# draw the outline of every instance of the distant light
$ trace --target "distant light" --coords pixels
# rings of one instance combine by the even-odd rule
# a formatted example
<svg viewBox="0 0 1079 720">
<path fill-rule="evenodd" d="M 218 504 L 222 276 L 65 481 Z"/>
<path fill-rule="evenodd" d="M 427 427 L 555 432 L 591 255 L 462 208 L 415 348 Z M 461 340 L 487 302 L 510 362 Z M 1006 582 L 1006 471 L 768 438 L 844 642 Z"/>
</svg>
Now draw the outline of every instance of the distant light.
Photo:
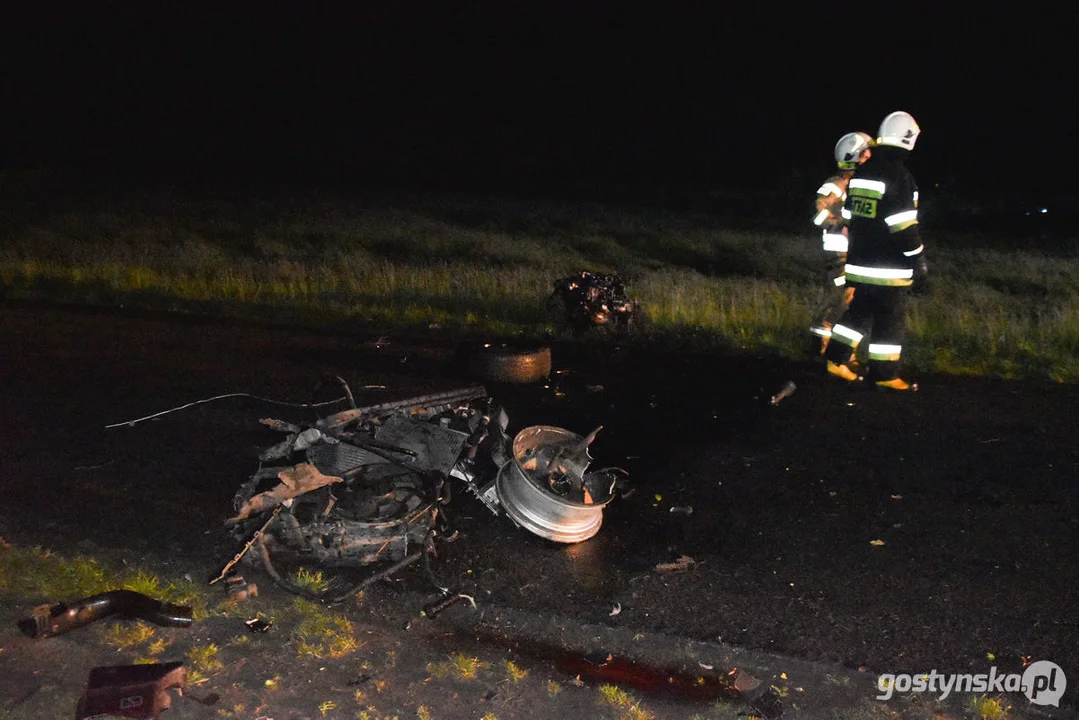
<svg viewBox="0 0 1079 720">
<path fill-rule="evenodd" d="M 1039 211 L 1042 213 L 1047 213 L 1047 208 L 1043 208 Z"/>
</svg>

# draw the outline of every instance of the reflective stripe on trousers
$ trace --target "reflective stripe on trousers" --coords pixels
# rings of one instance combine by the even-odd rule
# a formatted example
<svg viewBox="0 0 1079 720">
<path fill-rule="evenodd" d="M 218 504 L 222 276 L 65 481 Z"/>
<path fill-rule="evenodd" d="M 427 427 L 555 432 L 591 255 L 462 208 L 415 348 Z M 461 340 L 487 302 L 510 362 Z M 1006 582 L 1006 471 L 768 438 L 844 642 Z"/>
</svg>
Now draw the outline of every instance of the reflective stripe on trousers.
<svg viewBox="0 0 1079 720">
<path fill-rule="evenodd" d="M 851 347 L 856 348 L 863 338 L 863 334 L 847 326 L 840 324 L 836 324 L 832 329 L 832 335 L 835 340 Z"/>
<path fill-rule="evenodd" d="M 897 362 L 901 359 L 902 345 L 874 343 L 871 342 L 868 347 L 868 353 L 870 361 L 892 361 Z"/>
</svg>

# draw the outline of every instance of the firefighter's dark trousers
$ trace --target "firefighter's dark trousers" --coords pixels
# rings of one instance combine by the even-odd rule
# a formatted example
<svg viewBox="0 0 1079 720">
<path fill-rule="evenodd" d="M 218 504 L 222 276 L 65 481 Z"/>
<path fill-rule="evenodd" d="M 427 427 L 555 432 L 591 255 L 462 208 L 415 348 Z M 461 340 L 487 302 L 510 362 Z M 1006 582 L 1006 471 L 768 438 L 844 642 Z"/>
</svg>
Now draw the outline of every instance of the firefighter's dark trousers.
<svg viewBox="0 0 1079 720">
<path fill-rule="evenodd" d="M 897 377 L 906 327 L 906 299 L 909 288 L 858 283 L 851 283 L 856 289 L 851 305 L 832 329 L 832 337 L 825 354 L 826 359 L 837 364 L 846 364 L 864 338 L 869 338 L 868 356 L 869 360 L 868 380 L 873 381 L 891 380 Z"/>
<path fill-rule="evenodd" d="M 828 268 L 823 300 L 815 310 L 813 324 L 810 328 L 810 332 L 821 337 L 830 337 L 831 328 L 843 315 L 849 307 L 853 294 L 853 288 L 844 284 L 837 284 L 837 280 L 844 278 L 842 265 L 838 268 Z"/>
</svg>

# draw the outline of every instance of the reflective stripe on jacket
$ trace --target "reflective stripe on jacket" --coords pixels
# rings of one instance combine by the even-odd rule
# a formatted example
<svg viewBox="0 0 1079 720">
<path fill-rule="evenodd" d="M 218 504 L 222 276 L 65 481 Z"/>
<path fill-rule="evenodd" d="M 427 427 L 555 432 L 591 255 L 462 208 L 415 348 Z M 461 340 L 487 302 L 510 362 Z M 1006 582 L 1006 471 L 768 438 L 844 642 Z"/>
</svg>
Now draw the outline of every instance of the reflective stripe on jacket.
<svg viewBox="0 0 1079 720">
<path fill-rule="evenodd" d="M 868 161 L 857 168 L 847 187 L 847 199 L 842 213 L 848 216 L 848 253 L 846 271 L 848 282 L 890 286 L 908 286 L 912 284 L 914 259 L 923 249 L 918 228 L 917 187 L 913 177 L 903 164 L 908 151 L 899 148 L 877 147 Z"/>
<path fill-rule="evenodd" d="M 853 173 L 849 171 L 840 173 L 825 180 L 817 191 L 813 224 L 822 228 L 835 228 L 844 224 L 841 211 L 847 198 L 848 183 Z"/>
<path fill-rule="evenodd" d="M 822 229 L 822 249 L 830 253 L 845 253 L 847 249 L 846 221 L 843 216 L 842 212 L 847 196 L 848 183 L 854 171 L 846 171 L 827 178 L 817 191 L 815 207 L 816 213 L 813 218 L 813 223 Z"/>
</svg>

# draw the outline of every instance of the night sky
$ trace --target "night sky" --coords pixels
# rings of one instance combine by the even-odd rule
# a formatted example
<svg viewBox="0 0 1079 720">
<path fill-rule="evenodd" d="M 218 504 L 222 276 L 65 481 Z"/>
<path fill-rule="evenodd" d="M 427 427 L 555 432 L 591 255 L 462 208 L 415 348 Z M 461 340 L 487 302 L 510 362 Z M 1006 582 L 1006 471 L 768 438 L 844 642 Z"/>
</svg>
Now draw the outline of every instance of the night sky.
<svg viewBox="0 0 1079 720">
<path fill-rule="evenodd" d="M 832 168 L 831 149 L 839 135 L 858 128 L 874 134 L 881 118 L 894 109 L 908 110 L 924 129 L 910 164 L 925 191 L 982 202 L 1063 203 L 1077 194 L 1075 49 L 1079 46 L 1079 12 L 1064 12 L 920 11 L 910 4 L 887 4 L 878 22 L 850 5 L 753 3 L 753 10 L 720 9 L 733 3 L 597 3 L 511 2 L 422 3 L 401 1 L 347 3 L 103 2 L 36 4 L 5 21 L 2 165 L 16 167 L 69 165 L 116 173 L 331 181 L 418 190 L 443 188 L 603 198 L 624 193 L 670 200 L 682 197 L 803 199 Z"/>
</svg>

